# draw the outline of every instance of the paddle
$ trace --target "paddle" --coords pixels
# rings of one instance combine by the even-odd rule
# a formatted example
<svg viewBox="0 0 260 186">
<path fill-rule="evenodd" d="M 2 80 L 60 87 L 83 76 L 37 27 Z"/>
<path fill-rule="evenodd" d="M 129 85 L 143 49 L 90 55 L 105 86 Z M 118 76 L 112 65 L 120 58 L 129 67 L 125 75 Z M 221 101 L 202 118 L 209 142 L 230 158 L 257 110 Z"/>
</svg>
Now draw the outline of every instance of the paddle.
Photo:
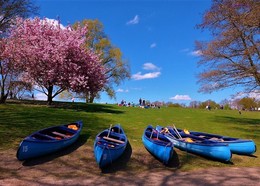
<svg viewBox="0 0 260 186">
<path fill-rule="evenodd" d="M 107 137 L 109 137 L 111 131 L 112 125 L 111 123 L 109 130 Z"/>
<path fill-rule="evenodd" d="M 151 139 L 153 134 L 153 129 L 150 136 L 150 140 Z"/>
<path fill-rule="evenodd" d="M 182 139 L 182 138 L 174 124 L 173 123 L 173 128 L 178 137 L 178 138 Z"/>
</svg>

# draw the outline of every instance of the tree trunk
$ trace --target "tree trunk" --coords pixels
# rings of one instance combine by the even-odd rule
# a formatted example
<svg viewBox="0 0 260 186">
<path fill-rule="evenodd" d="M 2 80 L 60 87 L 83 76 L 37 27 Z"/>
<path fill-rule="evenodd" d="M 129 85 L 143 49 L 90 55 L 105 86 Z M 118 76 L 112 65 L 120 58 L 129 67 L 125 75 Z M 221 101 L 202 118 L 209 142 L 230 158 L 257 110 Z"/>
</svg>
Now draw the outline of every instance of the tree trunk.
<svg viewBox="0 0 260 186">
<path fill-rule="evenodd" d="M 53 90 L 53 86 L 49 86 L 48 90 L 47 101 L 47 105 L 51 105 L 52 103 L 52 98 L 53 100 L 52 94 Z"/>
<path fill-rule="evenodd" d="M 92 92 L 87 92 L 86 95 L 86 103 L 93 103 L 94 102 L 94 98 L 95 98 L 94 94 L 90 93 Z"/>
<path fill-rule="evenodd" d="M 3 91 L 1 91 L 0 102 L 0 104 L 4 104 L 6 102 L 8 95 L 8 93 L 6 94 L 5 95 Z"/>
<path fill-rule="evenodd" d="M 92 95 L 91 97 L 90 95 L 89 103 L 93 103 L 94 102 L 94 98 L 96 98 Z"/>
</svg>

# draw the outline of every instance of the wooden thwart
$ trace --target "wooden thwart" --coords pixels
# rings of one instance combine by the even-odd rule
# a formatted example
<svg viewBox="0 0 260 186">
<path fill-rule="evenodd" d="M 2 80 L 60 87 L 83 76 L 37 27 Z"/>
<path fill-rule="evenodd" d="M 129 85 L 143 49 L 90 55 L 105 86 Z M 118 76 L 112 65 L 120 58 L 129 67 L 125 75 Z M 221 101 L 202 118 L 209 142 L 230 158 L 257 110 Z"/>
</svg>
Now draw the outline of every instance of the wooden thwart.
<svg viewBox="0 0 260 186">
<path fill-rule="evenodd" d="M 64 134 L 54 131 L 53 133 L 52 131 L 52 133 L 61 137 L 68 138 L 68 136 Z"/>
<path fill-rule="evenodd" d="M 106 140 L 111 141 L 122 144 L 126 142 L 119 140 L 105 136 L 103 138 Z"/>
</svg>

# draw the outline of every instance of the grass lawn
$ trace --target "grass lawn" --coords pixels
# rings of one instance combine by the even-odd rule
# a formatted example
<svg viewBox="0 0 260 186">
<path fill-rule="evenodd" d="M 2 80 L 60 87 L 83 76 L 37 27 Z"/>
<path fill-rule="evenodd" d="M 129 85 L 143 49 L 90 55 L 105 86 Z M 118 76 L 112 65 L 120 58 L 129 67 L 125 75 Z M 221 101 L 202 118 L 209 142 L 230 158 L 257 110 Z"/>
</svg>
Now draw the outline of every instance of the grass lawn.
<svg viewBox="0 0 260 186">
<path fill-rule="evenodd" d="M 93 156 L 93 145 L 95 136 L 102 130 L 109 127 L 110 124 L 120 123 L 123 127 L 129 140 L 131 157 L 122 170 L 140 171 L 154 168 L 167 169 L 192 170 L 201 168 L 216 167 L 249 167 L 260 166 L 260 162 L 258 159 L 260 152 L 258 151 L 253 156 L 245 156 L 233 155 L 231 164 L 227 164 L 206 159 L 202 157 L 190 154 L 176 149 L 176 162 L 171 166 L 166 167 L 156 160 L 147 152 L 142 143 L 141 138 L 143 131 L 148 124 L 165 126 L 174 124 L 178 128 L 185 128 L 189 130 L 201 131 L 235 137 L 245 138 L 254 140 L 259 149 L 260 143 L 260 112 L 243 112 L 239 116 L 238 111 L 228 110 L 206 110 L 182 108 L 145 109 L 130 107 L 120 107 L 116 105 L 102 104 L 68 103 L 55 102 L 54 106 L 49 107 L 45 105 L 45 102 L 32 102 L 28 101 L 18 102 L 10 102 L 0 106 L 0 151 L 11 151 L 16 152 L 18 146 L 22 139 L 33 132 L 43 128 L 55 125 L 63 124 L 79 120 L 83 120 L 84 125 L 78 144 L 80 146 L 90 150 L 85 154 L 84 150 L 78 152 L 74 151 L 65 155 L 69 157 L 73 154 L 90 163 L 91 166 L 96 166 Z M 13 153 L 14 158 L 16 153 Z M 94 171 L 90 168 L 89 171 Z"/>
</svg>

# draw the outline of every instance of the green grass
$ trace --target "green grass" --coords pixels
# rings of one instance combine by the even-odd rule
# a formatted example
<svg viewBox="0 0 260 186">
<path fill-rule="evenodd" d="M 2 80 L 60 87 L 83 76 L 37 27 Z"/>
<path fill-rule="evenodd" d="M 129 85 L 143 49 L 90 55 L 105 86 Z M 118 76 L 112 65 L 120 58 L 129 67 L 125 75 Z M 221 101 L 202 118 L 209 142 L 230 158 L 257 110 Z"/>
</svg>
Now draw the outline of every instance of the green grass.
<svg viewBox="0 0 260 186">
<path fill-rule="evenodd" d="M 118 107 L 117 105 L 101 104 L 65 103 L 55 102 L 54 106 L 50 107 L 46 106 L 44 102 L 24 102 L 10 102 L 0 106 L 0 150 L 3 151 L 12 149 L 16 150 L 22 139 L 33 132 L 46 127 L 72 122 L 78 120 L 83 120 L 84 126 L 80 137 L 81 145 L 92 149 L 95 136 L 102 130 L 109 127 L 110 124 L 120 123 L 123 127 L 126 133 L 130 143 L 132 152 L 131 157 L 127 165 L 124 169 L 134 171 L 140 171 L 149 169 L 158 166 L 159 168 L 188 170 L 201 168 L 234 166 L 243 167 L 260 166 L 258 159 L 260 152 L 258 151 L 254 154 L 256 157 L 233 155 L 232 160 L 232 165 L 210 160 L 181 151 L 176 150 L 178 164 L 171 167 L 165 167 L 151 156 L 147 152 L 142 143 L 141 138 L 143 131 L 148 124 L 165 126 L 174 124 L 178 128 L 185 128 L 189 130 L 202 131 L 210 133 L 215 133 L 228 136 L 253 139 L 258 147 L 260 146 L 260 112 L 243 112 L 240 116 L 237 111 L 229 110 L 205 110 L 182 108 L 143 109 L 139 108 Z M 94 161 L 91 156 L 88 161 Z M 156 165 L 149 165 L 156 162 Z"/>
</svg>

